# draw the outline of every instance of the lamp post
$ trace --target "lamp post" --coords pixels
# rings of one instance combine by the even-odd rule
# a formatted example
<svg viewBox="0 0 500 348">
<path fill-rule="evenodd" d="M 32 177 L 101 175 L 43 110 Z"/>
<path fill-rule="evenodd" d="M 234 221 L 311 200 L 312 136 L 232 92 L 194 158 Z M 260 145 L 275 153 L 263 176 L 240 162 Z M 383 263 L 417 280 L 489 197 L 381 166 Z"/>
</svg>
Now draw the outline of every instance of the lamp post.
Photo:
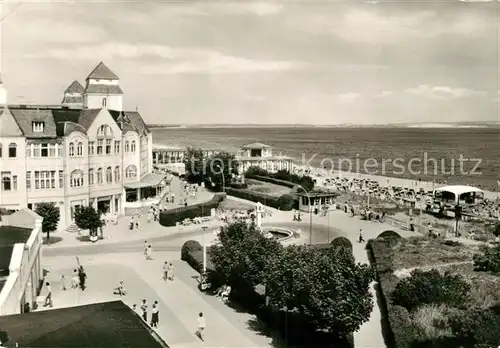
<svg viewBox="0 0 500 348">
<path fill-rule="evenodd" d="M 222 185 L 223 191 L 225 194 L 225 180 L 224 173 L 220 165 L 217 165 L 218 170 L 219 169 L 221 175 L 222 181 Z"/>
<path fill-rule="evenodd" d="M 205 274 L 206 273 L 207 257 L 206 243 L 205 238 L 205 234 L 207 230 L 208 226 L 204 224 L 202 227 L 203 233 L 202 239 L 203 251 L 203 274 Z"/>
<path fill-rule="evenodd" d="M 312 211 L 311 198 L 308 191 L 300 185 L 298 185 L 297 188 L 303 190 L 306 195 L 308 199 L 309 211 L 310 217 L 309 230 L 310 234 L 309 241 L 309 245 L 313 244 L 312 243 Z"/>
</svg>

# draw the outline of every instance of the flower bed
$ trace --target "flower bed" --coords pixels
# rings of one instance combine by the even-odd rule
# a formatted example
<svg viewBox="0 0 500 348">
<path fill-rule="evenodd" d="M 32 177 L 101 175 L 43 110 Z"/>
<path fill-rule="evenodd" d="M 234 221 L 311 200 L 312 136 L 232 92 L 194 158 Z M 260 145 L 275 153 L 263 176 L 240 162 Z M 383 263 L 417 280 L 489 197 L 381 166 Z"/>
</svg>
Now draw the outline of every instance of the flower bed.
<svg viewBox="0 0 500 348">
<path fill-rule="evenodd" d="M 162 226 L 175 226 L 179 221 L 179 223 L 186 219 L 192 219 L 198 217 L 207 216 L 211 216 L 211 209 L 213 208 L 217 209 L 219 205 L 225 198 L 225 194 L 219 194 L 214 195 L 211 200 L 205 203 L 197 204 L 185 207 L 181 207 L 168 210 L 165 210 L 160 213 L 160 217 L 159 221 Z"/>
</svg>

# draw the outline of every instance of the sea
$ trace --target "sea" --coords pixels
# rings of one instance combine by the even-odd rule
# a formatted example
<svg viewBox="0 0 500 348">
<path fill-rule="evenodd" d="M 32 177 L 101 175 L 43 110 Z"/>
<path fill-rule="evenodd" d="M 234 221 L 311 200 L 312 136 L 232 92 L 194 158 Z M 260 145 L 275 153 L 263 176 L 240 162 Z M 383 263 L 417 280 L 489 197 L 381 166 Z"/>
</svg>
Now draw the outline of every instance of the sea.
<svg viewBox="0 0 500 348">
<path fill-rule="evenodd" d="M 500 128 L 364 128 L 298 127 L 213 127 L 191 127 L 153 128 L 153 143 L 181 147 L 195 147 L 224 150 L 230 152 L 237 151 L 242 145 L 257 142 L 272 146 L 274 155 L 286 155 L 294 158 L 298 164 L 331 170 L 340 170 L 393 177 L 452 184 L 464 184 L 480 187 L 485 190 L 498 191 L 500 176 Z"/>
</svg>

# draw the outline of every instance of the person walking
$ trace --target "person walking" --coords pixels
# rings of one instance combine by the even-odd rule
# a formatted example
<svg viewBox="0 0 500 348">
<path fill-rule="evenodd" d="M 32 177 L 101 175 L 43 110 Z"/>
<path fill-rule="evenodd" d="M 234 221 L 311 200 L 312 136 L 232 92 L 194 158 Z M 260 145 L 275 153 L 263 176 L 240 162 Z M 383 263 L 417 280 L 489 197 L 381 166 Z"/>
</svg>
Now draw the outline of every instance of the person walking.
<svg viewBox="0 0 500 348">
<path fill-rule="evenodd" d="M 140 216 L 138 213 L 135 218 L 135 225 L 136 229 L 139 229 L 139 224 Z"/>
<path fill-rule="evenodd" d="M 74 289 L 79 288 L 80 284 L 79 278 L 79 274 L 77 269 L 74 269 L 72 276 L 72 288 Z"/>
<path fill-rule="evenodd" d="M 66 291 L 67 290 L 66 283 L 66 279 L 65 275 L 61 275 L 61 289 L 62 291 Z"/>
<path fill-rule="evenodd" d="M 168 280 L 169 280 L 173 281 L 175 278 L 175 269 L 174 265 L 170 262 L 168 266 Z"/>
<path fill-rule="evenodd" d="M 364 230 L 360 229 L 359 238 L 358 242 L 360 243 L 364 243 L 365 241 L 363 235 L 363 231 Z"/>
<path fill-rule="evenodd" d="M 152 306 L 151 326 L 151 327 L 156 328 L 158 327 L 159 319 L 159 314 L 158 301 L 155 301 L 153 305 Z"/>
<path fill-rule="evenodd" d="M 133 230 L 134 228 L 135 223 L 134 218 L 134 216 L 131 216 L 129 222 L 129 226 L 130 230 Z"/>
<path fill-rule="evenodd" d="M 198 316 L 197 323 L 197 330 L 195 334 L 196 336 L 200 338 L 201 341 L 204 341 L 204 331 L 206 327 L 206 321 L 204 317 L 202 312 L 200 312 Z"/>
<path fill-rule="evenodd" d="M 48 306 L 53 307 L 52 296 L 51 288 L 51 284 L 48 282 L 46 282 L 47 294 L 47 295 L 44 302 L 44 307 Z"/>
<path fill-rule="evenodd" d="M 152 260 L 152 246 L 150 245 L 149 244 L 146 250 L 146 260 Z"/>
<path fill-rule="evenodd" d="M 78 275 L 80 287 L 82 291 L 84 291 L 86 287 L 85 284 L 87 276 L 84 270 L 83 266 L 80 266 L 78 270 Z"/>
<path fill-rule="evenodd" d="M 147 322 L 147 308 L 148 308 L 147 304 L 146 299 L 143 299 L 140 308 L 142 313 L 142 317 L 145 322 Z"/>
<path fill-rule="evenodd" d="M 165 281 L 169 280 L 169 268 L 170 268 L 168 263 L 166 260 L 163 266 L 163 278 Z"/>
</svg>

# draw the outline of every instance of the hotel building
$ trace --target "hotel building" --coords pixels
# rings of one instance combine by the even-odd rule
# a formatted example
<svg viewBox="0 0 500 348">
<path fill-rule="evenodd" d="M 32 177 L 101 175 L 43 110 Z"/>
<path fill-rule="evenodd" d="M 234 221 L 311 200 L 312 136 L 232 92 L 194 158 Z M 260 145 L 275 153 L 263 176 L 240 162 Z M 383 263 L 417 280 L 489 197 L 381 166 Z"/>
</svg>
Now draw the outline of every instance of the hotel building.
<svg viewBox="0 0 500 348">
<path fill-rule="evenodd" d="M 41 202 L 54 202 L 59 209 L 61 215 L 59 229 L 65 228 L 73 224 L 73 213 L 78 207 L 90 205 L 103 213 L 124 214 L 128 195 L 130 200 L 139 200 L 158 192 L 157 187 L 163 184 L 163 176 L 152 173 L 152 135 L 138 111 L 123 111 L 123 94 L 118 76 L 109 69 L 104 63 L 100 62 L 85 80 L 85 88 L 77 81 L 72 82 L 64 93 L 62 102 L 60 106 L 24 105 L 8 105 L 5 89 L 0 84 L 0 208 L 15 210 L 26 208 L 36 210 L 36 205 Z"/>
</svg>

